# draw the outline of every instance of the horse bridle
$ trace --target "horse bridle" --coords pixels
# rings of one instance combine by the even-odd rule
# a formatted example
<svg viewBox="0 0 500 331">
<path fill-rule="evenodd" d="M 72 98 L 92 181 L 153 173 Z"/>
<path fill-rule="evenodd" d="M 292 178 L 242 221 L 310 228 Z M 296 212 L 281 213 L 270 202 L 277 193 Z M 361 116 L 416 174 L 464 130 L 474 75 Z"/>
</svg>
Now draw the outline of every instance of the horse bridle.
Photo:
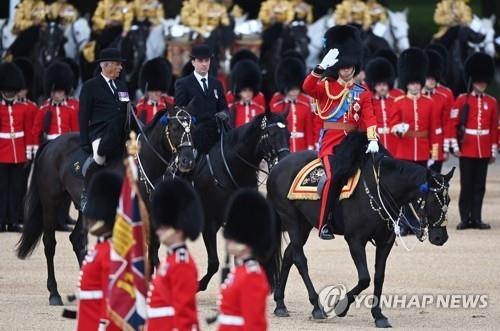
<svg viewBox="0 0 500 331">
<path fill-rule="evenodd" d="M 280 129 L 286 129 L 286 125 L 282 122 L 278 122 L 269 124 L 267 124 L 267 118 L 265 115 L 262 120 L 260 128 L 264 132 L 261 136 L 258 143 L 258 148 L 260 147 L 263 152 L 263 158 L 268 164 L 270 168 L 277 163 L 278 158 L 280 154 L 290 151 L 288 147 L 283 147 L 276 150 L 272 145 L 270 140 L 269 133 L 269 129 L 276 127 Z M 267 146 L 272 146 L 266 152 L 266 148 L 261 146 Z"/>
<path fill-rule="evenodd" d="M 423 185 L 424 189 L 424 197 L 419 198 L 417 202 L 416 213 L 418 214 L 418 218 L 422 220 L 422 224 L 426 227 L 428 226 L 432 228 L 441 227 L 447 225 L 447 219 L 446 217 L 448 209 L 446 198 L 448 195 L 448 187 L 445 183 L 444 178 L 441 183 L 433 176 L 433 180 L 438 186 L 438 188 L 427 187 L 428 185 L 427 183 Z M 429 204 L 428 200 L 432 195 L 439 204 L 440 214 L 436 221 L 430 223 L 428 218 L 429 212 L 428 213 Z"/>
</svg>

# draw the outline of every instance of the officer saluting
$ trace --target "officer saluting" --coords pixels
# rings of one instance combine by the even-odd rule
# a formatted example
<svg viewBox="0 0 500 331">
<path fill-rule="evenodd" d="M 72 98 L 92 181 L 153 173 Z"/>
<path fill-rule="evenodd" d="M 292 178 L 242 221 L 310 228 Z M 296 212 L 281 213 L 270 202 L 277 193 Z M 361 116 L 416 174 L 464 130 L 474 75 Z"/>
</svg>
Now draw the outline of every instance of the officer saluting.
<svg viewBox="0 0 500 331">
<path fill-rule="evenodd" d="M 126 136 L 126 129 L 127 105 L 130 101 L 126 85 L 118 79 L 121 71 L 123 60 L 118 49 L 109 48 L 101 51 L 98 61 L 102 71 L 95 77 L 86 81 L 81 89 L 79 120 L 81 147 L 86 152 L 93 155 L 94 162 L 90 164 L 85 175 L 85 183 L 89 182 L 90 176 L 102 167 L 122 158 Z"/>
<path fill-rule="evenodd" d="M 258 261 L 263 261 L 268 257 L 273 247 L 275 224 L 272 209 L 266 201 L 257 190 L 243 189 L 233 195 L 228 207 L 225 218 L 227 222 L 224 231 L 228 253 L 235 256 L 235 267 L 221 286 L 219 308 L 219 315 L 217 319 L 220 331 L 239 330 L 266 330 L 268 325 L 266 317 L 266 299 L 269 293 L 269 284 L 264 270 Z"/>
<path fill-rule="evenodd" d="M 167 246 L 168 252 L 165 261 L 160 264 L 150 285 L 147 302 L 147 319 L 145 331 L 176 330 L 189 330 L 194 331 L 199 330 L 199 324 L 197 316 L 196 299 L 196 293 L 198 288 L 197 271 L 196 265 L 186 246 L 186 238 L 194 240 L 198 237 L 203 225 L 203 214 L 200 200 L 190 184 L 179 178 L 162 182 L 156 187 L 152 197 L 152 219 L 159 241 Z"/>
<path fill-rule="evenodd" d="M 490 225 L 482 222 L 481 208 L 485 192 L 488 163 L 494 163 L 497 151 L 498 127 L 497 100 L 484 92 L 493 78 L 495 67 L 491 57 L 483 53 L 475 53 L 466 60 L 465 67 L 466 76 L 472 85 L 472 93 L 463 94 L 458 97 L 451 112 L 451 118 L 453 126 L 452 132 L 456 132 L 460 127 L 461 131 L 459 135 L 460 150 L 455 146 L 455 154 L 460 156 L 461 189 L 459 199 L 459 208 L 461 220 L 457 227 L 458 231 L 467 228 L 489 229 Z"/>
<path fill-rule="evenodd" d="M 227 104 L 222 84 L 215 78 L 209 75 L 209 71 L 212 54 L 211 50 L 208 45 L 197 45 L 192 47 L 191 63 L 194 68 L 194 72 L 176 81 L 174 101 L 176 106 L 187 106 L 191 100 L 195 99 L 194 106 L 191 110 L 197 121 L 197 127 L 195 132 L 193 132 L 193 137 L 195 146 L 199 152 L 206 154 L 219 138 L 216 118 L 224 121 L 228 120 Z"/>
</svg>

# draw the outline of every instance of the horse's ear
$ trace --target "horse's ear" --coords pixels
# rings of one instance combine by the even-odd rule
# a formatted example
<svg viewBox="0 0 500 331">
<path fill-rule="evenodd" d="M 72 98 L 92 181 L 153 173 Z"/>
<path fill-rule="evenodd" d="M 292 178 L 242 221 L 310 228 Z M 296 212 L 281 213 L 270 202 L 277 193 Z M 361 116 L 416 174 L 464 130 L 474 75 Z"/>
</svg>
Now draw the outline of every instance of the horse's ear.
<svg viewBox="0 0 500 331">
<path fill-rule="evenodd" d="M 452 167 L 452 168 L 448 173 L 444 175 L 444 178 L 447 183 L 450 181 L 453 176 L 454 172 L 456 168 L 457 167 Z"/>
<path fill-rule="evenodd" d="M 192 114 L 196 103 L 196 97 L 193 97 L 186 107 L 185 109 L 191 114 Z"/>
</svg>

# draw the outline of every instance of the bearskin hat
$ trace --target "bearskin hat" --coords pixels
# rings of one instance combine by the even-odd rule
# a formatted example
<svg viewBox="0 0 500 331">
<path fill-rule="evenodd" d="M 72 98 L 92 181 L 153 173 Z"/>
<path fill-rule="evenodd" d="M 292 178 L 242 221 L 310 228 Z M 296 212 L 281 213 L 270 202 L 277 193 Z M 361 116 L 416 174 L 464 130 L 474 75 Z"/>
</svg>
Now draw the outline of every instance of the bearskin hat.
<svg viewBox="0 0 500 331">
<path fill-rule="evenodd" d="M 376 85 L 379 83 L 386 82 L 391 90 L 394 86 L 395 76 L 394 70 L 392 65 L 389 61 L 384 58 L 379 57 L 371 60 L 366 66 L 366 81 L 370 89 L 373 91 Z"/>
<path fill-rule="evenodd" d="M 301 89 L 302 84 L 304 79 L 306 75 L 306 69 L 304 63 L 298 59 L 294 57 L 288 57 L 282 59 L 279 63 L 276 69 L 275 74 L 275 78 L 279 92 L 285 93 L 293 88 L 297 88 Z"/>
<path fill-rule="evenodd" d="M 74 77 L 73 72 L 70 66 L 66 63 L 57 61 L 51 64 L 48 68 L 45 73 L 45 91 L 46 95 L 50 95 L 51 91 L 64 90 L 68 95 L 73 86 L 74 81 Z"/>
<path fill-rule="evenodd" d="M 465 62 L 465 75 L 467 80 L 472 82 L 484 82 L 490 84 L 493 79 L 494 75 L 495 67 L 492 57 L 484 53 L 478 52 L 480 53 L 475 53 L 468 57 Z"/>
<path fill-rule="evenodd" d="M 266 200 L 257 190 L 249 189 L 241 189 L 232 196 L 226 210 L 225 217 L 224 237 L 251 246 L 255 256 L 261 259 L 266 259 L 272 251 L 276 228 L 274 214 L 269 204 Z"/>
<path fill-rule="evenodd" d="M 442 44 L 438 43 L 433 43 L 429 45 L 428 44 L 427 49 L 433 50 L 439 53 L 441 56 L 443 63 L 442 68 L 441 77 L 445 77 L 447 73 L 448 63 L 448 52 L 447 50 Z"/>
<path fill-rule="evenodd" d="M 172 78 L 172 67 L 169 61 L 165 58 L 161 57 L 157 57 L 148 61 L 142 66 L 140 74 L 140 87 L 143 93 L 147 91 L 159 91 L 166 92 L 169 90 Z"/>
<path fill-rule="evenodd" d="M 32 62 L 28 58 L 24 57 L 19 57 L 15 59 L 14 58 L 13 63 L 16 64 L 23 73 L 24 81 L 25 83 L 23 88 L 27 89 L 31 89 L 33 83 L 34 73 L 34 68 Z"/>
<path fill-rule="evenodd" d="M 419 82 L 423 86 L 425 83 L 426 76 L 428 68 L 428 59 L 426 54 L 421 48 L 411 47 L 401 53 L 399 60 L 399 84 L 400 88 L 406 90 L 409 83 L 415 82 Z"/>
<path fill-rule="evenodd" d="M 73 73 L 73 89 L 74 91 L 77 87 L 80 79 L 80 67 L 76 61 L 70 58 L 66 57 L 61 60 L 61 61 L 69 65 Z"/>
<path fill-rule="evenodd" d="M 200 200 L 193 188 L 186 180 L 177 177 L 173 179 L 162 181 L 155 189 L 152 196 L 151 209 L 151 214 L 154 227 L 157 228 L 161 226 L 170 226 L 179 230 L 183 230 L 185 234 L 189 239 L 194 240 L 198 237 L 203 227 L 204 216 Z"/>
<path fill-rule="evenodd" d="M 396 77 L 398 74 L 398 57 L 396 53 L 390 49 L 385 48 L 383 49 L 377 50 L 374 54 L 374 58 L 380 57 L 386 59 L 393 67 L 394 72 Z"/>
<path fill-rule="evenodd" d="M 304 63 L 305 66 L 305 60 L 304 58 L 300 53 L 293 49 L 289 49 L 282 53 L 282 58 L 285 58 L 292 57 L 297 59 Z"/>
<path fill-rule="evenodd" d="M 113 172 L 105 170 L 102 170 L 93 175 L 88 187 L 87 192 L 88 200 L 84 210 L 84 216 L 97 220 L 102 220 L 107 224 L 112 226 L 114 223 L 123 180 L 119 175 Z"/>
<path fill-rule="evenodd" d="M 9 63 L 5 62 L 0 64 L 0 91 L 18 91 L 24 88 L 25 83 L 22 70 L 14 63 Z"/>
<path fill-rule="evenodd" d="M 249 88 L 253 90 L 254 95 L 257 95 L 260 90 L 262 77 L 259 66 L 251 60 L 246 59 L 238 62 L 232 70 L 231 73 L 231 90 L 234 95 L 238 95 L 243 88 Z"/>
<path fill-rule="evenodd" d="M 339 52 L 338 61 L 333 68 L 339 69 L 337 68 L 355 67 L 355 74 L 359 73 L 362 65 L 364 49 L 360 37 L 360 31 L 355 27 L 348 25 L 341 25 L 337 26 L 333 26 L 327 30 L 324 36 L 324 55 L 331 49 L 337 48 Z"/>
<path fill-rule="evenodd" d="M 241 49 L 232 56 L 230 62 L 230 69 L 232 70 L 237 63 L 242 60 L 250 60 L 256 63 L 257 64 L 259 63 L 259 59 L 257 55 L 255 53 L 248 49 Z"/>
<path fill-rule="evenodd" d="M 439 82 L 441 80 L 443 72 L 443 62 L 444 62 L 441 55 L 436 51 L 432 49 L 426 49 L 425 52 L 428 58 L 428 66 L 427 77 L 431 77 L 435 79 Z"/>
</svg>

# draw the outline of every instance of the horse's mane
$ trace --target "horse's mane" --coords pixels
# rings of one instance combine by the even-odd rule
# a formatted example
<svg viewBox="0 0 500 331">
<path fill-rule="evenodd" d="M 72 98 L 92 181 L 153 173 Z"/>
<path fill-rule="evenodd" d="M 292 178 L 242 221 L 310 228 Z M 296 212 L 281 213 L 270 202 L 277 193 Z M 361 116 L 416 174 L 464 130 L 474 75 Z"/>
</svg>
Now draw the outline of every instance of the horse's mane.
<svg viewBox="0 0 500 331">
<path fill-rule="evenodd" d="M 418 183 L 422 182 L 422 175 L 427 173 L 426 169 L 420 165 L 409 161 L 402 160 L 398 160 L 391 157 L 385 157 L 381 159 L 382 166 L 392 173 L 397 173 L 407 181 Z"/>
<path fill-rule="evenodd" d="M 166 109 L 162 109 L 156 113 L 152 120 L 149 124 L 145 125 L 144 129 L 144 133 L 147 135 L 149 135 L 153 130 L 157 123 L 163 115 L 167 113 L 167 111 Z"/>
</svg>

